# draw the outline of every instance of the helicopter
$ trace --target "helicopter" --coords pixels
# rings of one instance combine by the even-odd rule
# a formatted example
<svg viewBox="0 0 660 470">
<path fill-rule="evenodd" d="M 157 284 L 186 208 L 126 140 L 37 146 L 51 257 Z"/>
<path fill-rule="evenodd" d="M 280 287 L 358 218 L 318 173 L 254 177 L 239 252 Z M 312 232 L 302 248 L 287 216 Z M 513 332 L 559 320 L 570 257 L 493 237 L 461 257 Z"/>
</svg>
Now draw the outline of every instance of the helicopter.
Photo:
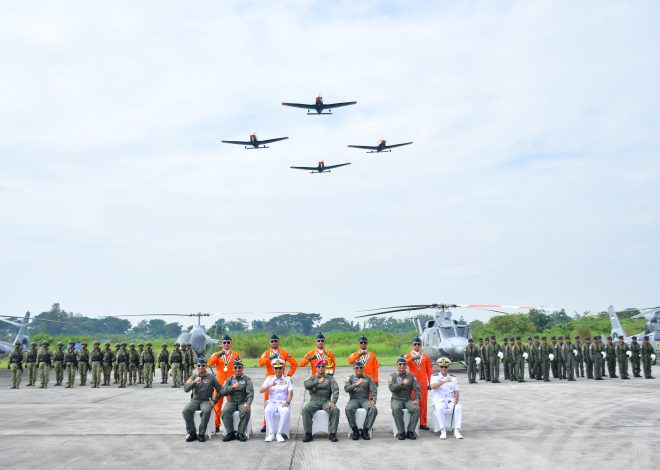
<svg viewBox="0 0 660 470">
<path fill-rule="evenodd" d="M 30 317 L 31 313 L 28 311 L 19 323 L 18 318 L 14 316 L 0 315 L 0 321 L 10 324 L 19 328 L 13 340 L 9 341 L 0 341 L 0 358 L 4 357 L 13 351 L 17 341 L 21 344 L 21 348 L 25 350 L 29 349 L 30 345 L 30 340 L 28 335 L 26 334 L 28 325 L 34 321 L 47 321 L 55 323 L 67 323 L 59 321 L 35 318 Z"/>
<path fill-rule="evenodd" d="M 513 306 L 494 304 L 456 304 L 434 303 L 432 304 L 423 304 L 399 306 L 365 310 L 379 312 L 356 316 L 360 318 L 398 312 L 408 312 L 416 310 L 436 309 L 434 319 L 427 321 L 423 327 L 418 316 L 411 317 L 419 332 L 422 343 L 422 349 L 433 361 L 441 357 L 447 357 L 450 361 L 464 364 L 464 352 L 472 335 L 469 325 L 463 321 L 453 320 L 451 309 L 460 308 L 471 308 L 507 314 L 495 308 L 538 310 L 547 310 L 529 306 Z"/>
<path fill-rule="evenodd" d="M 660 355 L 660 307 L 640 308 L 628 308 L 622 311 L 617 312 L 611 304 L 608 308 L 608 314 L 611 325 L 611 330 L 610 335 L 614 341 L 618 341 L 618 337 L 624 337 L 624 341 L 630 345 L 632 341 L 632 336 L 636 336 L 640 344 L 644 336 L 649 336 L 649 339 L 655 351 L 656 357 Z M 626 334 L 621 325 L 618 315 L 620 313 L 626 313 L 633 311 L 640 312 L 630 318 L 636 319 L 645 318 L 648 320 L 643 331 L 636 334 Z"/>
</svg>

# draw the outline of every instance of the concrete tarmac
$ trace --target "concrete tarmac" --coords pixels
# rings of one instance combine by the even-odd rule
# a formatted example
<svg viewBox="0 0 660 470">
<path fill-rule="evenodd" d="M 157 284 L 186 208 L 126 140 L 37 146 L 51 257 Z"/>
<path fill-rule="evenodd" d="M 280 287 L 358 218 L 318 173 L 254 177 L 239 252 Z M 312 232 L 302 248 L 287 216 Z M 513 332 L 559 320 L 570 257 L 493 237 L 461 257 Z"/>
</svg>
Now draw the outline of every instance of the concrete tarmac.
<svg viewBox="0 0 660 470">
<path fill-rule="evenodd" d="M 147 468 L 279 469 L 402 468 L 432 468 L 563 469 L 656 468 L 660 463 L 660 380 L 630 379 L 606 379 L 602 382 L 580 378 L 575 383 L 553 379 L 549 384 L 538 381 L 467 384 L 464 371 L 451 371 L 458 376 L 464 413 L 463 440 L 456 440 L 450 432 L 446 441 L 441 441 L 435 433 L 423 431 L 416 441 L 394 439 L 389 429 L 391 413 L 387 377 L 394 367 L 381 367 L 378 403 L 379 412 L 372 441 L 353 441 L 347 438 L 347 422 L 344 412 L 347 397 L 342 384 L 352 369 L 340 368 L 336 374 L 340 387 L 340 405 L 339 443 L 332 443 L 323 435 L 318 435 L 312 443 L 302 443 L 303 431 L 300 411 L 306 398 L 301 385 L 310 368 L 300 369 L 294 378 L 295 389 L 291 423 L 292 439 L 283 443 L 265 443 L 260 432 L 263 415 L 263 397 L 256 393 L 252 417 L 252 435 L 246 443 L 235 441 L 224 444 L 217 435 L 211 441 L 187 443 L 181 411 L 190 396 L 181 390 L 159 384 L 159 371 L 153 389 L 144 389 L 142 385 L 119 389 L 115 385 L 94 390 L 89 386 L 68 389 L 54 386 L 52 377 L 48 388 L 26 387 L 26 374 L 19 390 L 11 390 L 8 370 L 0 371 L 0 436 L 2 461 L 0 468 Z M 247 369 L 246 374 L 254 380 L 256 390 L 264 382 L 264 369 Z M 429 422 L 432 427 L 432 417 L 429 409 Z"/>
</svg>

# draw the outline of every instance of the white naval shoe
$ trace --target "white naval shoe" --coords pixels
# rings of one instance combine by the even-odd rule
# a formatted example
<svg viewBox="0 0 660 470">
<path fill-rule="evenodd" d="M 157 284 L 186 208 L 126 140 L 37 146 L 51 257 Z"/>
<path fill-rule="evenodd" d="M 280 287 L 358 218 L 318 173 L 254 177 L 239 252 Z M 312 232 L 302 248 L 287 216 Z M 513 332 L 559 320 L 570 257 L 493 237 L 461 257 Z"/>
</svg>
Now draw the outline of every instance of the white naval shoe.
<svg viewBox="0 0 660 470">
<path fill-rule="evenodd" d="M 283 435 L 278 433 L 276 436 L 276 440 L 279 442 L 284 442 L 285 440 L 283 436 Z"/>
<path fill-rule="evenodd" d="M 461 434 L 459 429 L 455 429 L 454 432 L 455 438 L 458 439 L 463 439 L 463 438 L 462 434 Z"/>
<path fill-rule="evenodd" d="M 444 429 L 441 430 L 440 439 L 446 439 L 446 430 Z"/>
<path fill-rule="evenodd" d="M 268 434 L 265 439 L 265 442 L 271 442 L 273 441 L 275 437 L 274 434 Z"/>
</svg>

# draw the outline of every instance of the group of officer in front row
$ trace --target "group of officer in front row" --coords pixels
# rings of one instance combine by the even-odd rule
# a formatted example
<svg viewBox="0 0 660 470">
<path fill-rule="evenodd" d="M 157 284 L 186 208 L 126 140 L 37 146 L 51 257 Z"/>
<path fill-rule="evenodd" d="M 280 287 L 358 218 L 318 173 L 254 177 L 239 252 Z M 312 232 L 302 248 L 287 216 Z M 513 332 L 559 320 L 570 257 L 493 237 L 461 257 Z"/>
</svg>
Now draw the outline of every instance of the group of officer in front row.
<svg viewBox="0 0 660 470">
<path fill-rule="evenodd" d="M 186 425 L 187 441 L 204 441 L 211 414 L 215 410 L 217 433 L 220 414 L 225 431 L 223 441 L 247 440 L 246 431 L 254 398 L 254 386 L 251 379 L 244 375 L 244 368 L 238 353 L 232 349 L 232 340 L 228 335 L 222 339 L 223 348 L 211 356 L 208 362 L 203 358 L 198 358 L 196 374 L 184 383 L 184 392 L 192 392 L 192 398 L 182 412 Z M 432 395 L 431 402 L 435 419 L 435 432 L 440 431 L 440 439 L 446 439 L 446 415 L 450 413 L 451 425 L 455 438 L 461 439 L 462 408 L 459 402 L 459 389 L 456 377 L 448 373 L 449 359 L 440 357 L 437 362 L 437 372 L 433 373 L 430 358 L 421 351 L 421 340 L 417 337 L 412 340 L 412 351 L 397 359 L 396 371 L 388 376 L 388 387 L 391 392 L 391 409 L 399 440 L 416 439 L 416 428 L 430 430 L 426 423 L 426 398 L 429 391 Z M 266 433 L 265 442 L 284 441 L 290 418 L 290 407 L 293 395 L 292 377 L 299 363 L 280 346 L 278 335 L 271 335 L 269 348 L 260 356 L 259 365 L 266 368 L 266 378 L 259 390 L 264 396 L 265 424 L 261 431 Z M 367 337 L 361 336 L 358 341 L 359 349 L 349 356 L 348 362 L 352 364 L 353 372 L 345 381 L 344 390 L 350 397 L 344 411 L 351 430 L 351 438 L 369 440 L 377 414 L 378 382 L 378 361 L 375 354 L 367 348 Z M 306 355 L 299 365 L 310 365 L 312 375 L 303 383 L 311 398 L 302 411 L 305 444 L 313 440 L 312 429 L 315 412 L 322 410 L 327 413 L 329 441 L 337 442 L 337 431 L 340 414 L 337 404 L 339 396 L 339 386 L 334 376 L 336 364 L 333 352 L 325 348 L 325 337 L 320 333 L 316 338 L 317 346 Z M 364 420 L 359 426 L 356 415 L 359 409 L 364 409 Z M 200 410 L 200 425 L 195 427 L 194 413 Z M 216 364 L 216 376 L 208 372 L 208 365 Z M 239 415 L 238 426 L 235 430 L 233 416 L 236 411 Z M 404 424 L 404 410 L 408 410 L 408 424 Z M 289 363 L 289 372 L 285 374 L 285 364 Z M 229 400 L 221 409 L 224 397 Z"/>
<path fill-rule="evenodd" d="M 40 349 L 37 349 L 37 342 L 32 342 L 29 351 L 23 351 L 20 343 L 16 341 L 14 350 L 9 354 L 8 365 L 12 373 L 12 389 L 19 388 L 22 379 L 23 369 L 27 368 L 28 382 L 27 386 L 36 386 L 38 373 L 41 381 L 40 388 L 47 388 L 50 378 L 50 370 L 55 369 L 55 386 L 62 386 L 66 375 L 67 380 L 65 388 L 73 388 L 77 372 L 80 377 L 79 386 L 85 386 L 87 382 L 87 373 L 91 372 L 92 389 L 111 385 L 111 374 L 114 374 L 114 383 L 119 384 L 119 388 L 124 388 L 128 385 L 145 384 L 144 388 L 152 388 L 156 365 L 161 369 L 161 384 L 167 384 L 170 370 L 173 380 L 172 388 L 178 388 L 190 377 L 193 371 L 195 356 L 189 344 L 175 343 L 173 351 L 169 352 L 164 342 L 158 355 L 153 351 L 151 342 L 146 342 L 146 350 L 143 343 L 128 345 L 124 342 L 115 344 L 115 349 L 111 350 L 111 343 L 106 342 L 102 350 L 98 341 L 93 344 L 93 349 L 89 350 L 86 342 L 81 343 L 80 348 L 76 350 L 74 341 L 69 341 L 69 349 L 64 349 L 64 344 L 59 342 L 55 351 L 51 350 L 49 341 L 43 341 Z"/>
<path fill-rule="evenodd" d="M 489 341 L 479 337 L 477 346 L 470 338 L 464 357 L 467 366 L 469 383 L 476 383 L 477 369 L 481 380 L 499 383 L 500 363 L 503 364 L 505 380 L 525 382 L 525 362 L 528 362 L 528 373 L 530 378 L 550 382 L 550 370 L 554 378 L 562 380 L 575 381 L 575 377 L 586 377 L 590 379 L 603 380 L 606 366 L 610 378 L 630 379 L 629 366 L 630 361 L 634 377 L 641 377 L 642 367 L 645 379 L 655 379 L 651 374 L 651 366 L 656 357 L 648 336 L 644 336 L 642 344 L 638 343 L 636 335 L 631 338 L 631 344 L 627 344 L 623 336 L 615 343 L 611 337 L 607 337 L 607 343 L 603 345 L 601 336 L 587 337 L 583 343 L 577 335 L 573 343 L 570 336 L 552 337 L 550 344 L 544 335 L 539 343 L 539 336 L 527 337 L 527 344 L 522 344 L 521 337 L 504 338 L 502 346 L 497 342 L 495 336 L 491 336 Z M 619 375 L 615 375 L 618 363 Z"/>
</svg>

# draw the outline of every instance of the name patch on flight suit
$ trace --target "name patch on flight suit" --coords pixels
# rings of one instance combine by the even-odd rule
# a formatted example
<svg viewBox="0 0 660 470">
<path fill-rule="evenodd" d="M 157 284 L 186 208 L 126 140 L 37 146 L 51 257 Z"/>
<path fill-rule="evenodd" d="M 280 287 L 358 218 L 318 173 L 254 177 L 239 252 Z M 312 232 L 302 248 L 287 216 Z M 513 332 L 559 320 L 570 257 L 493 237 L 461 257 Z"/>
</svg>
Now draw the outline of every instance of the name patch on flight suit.
<svg viewBox="0 0 660 470">
<path fill-rule="evenodd" d="M 400 377 L 397 378 L 397 383 L 402 383 L 403 381 L 404 380 Z"/>
</svg>

